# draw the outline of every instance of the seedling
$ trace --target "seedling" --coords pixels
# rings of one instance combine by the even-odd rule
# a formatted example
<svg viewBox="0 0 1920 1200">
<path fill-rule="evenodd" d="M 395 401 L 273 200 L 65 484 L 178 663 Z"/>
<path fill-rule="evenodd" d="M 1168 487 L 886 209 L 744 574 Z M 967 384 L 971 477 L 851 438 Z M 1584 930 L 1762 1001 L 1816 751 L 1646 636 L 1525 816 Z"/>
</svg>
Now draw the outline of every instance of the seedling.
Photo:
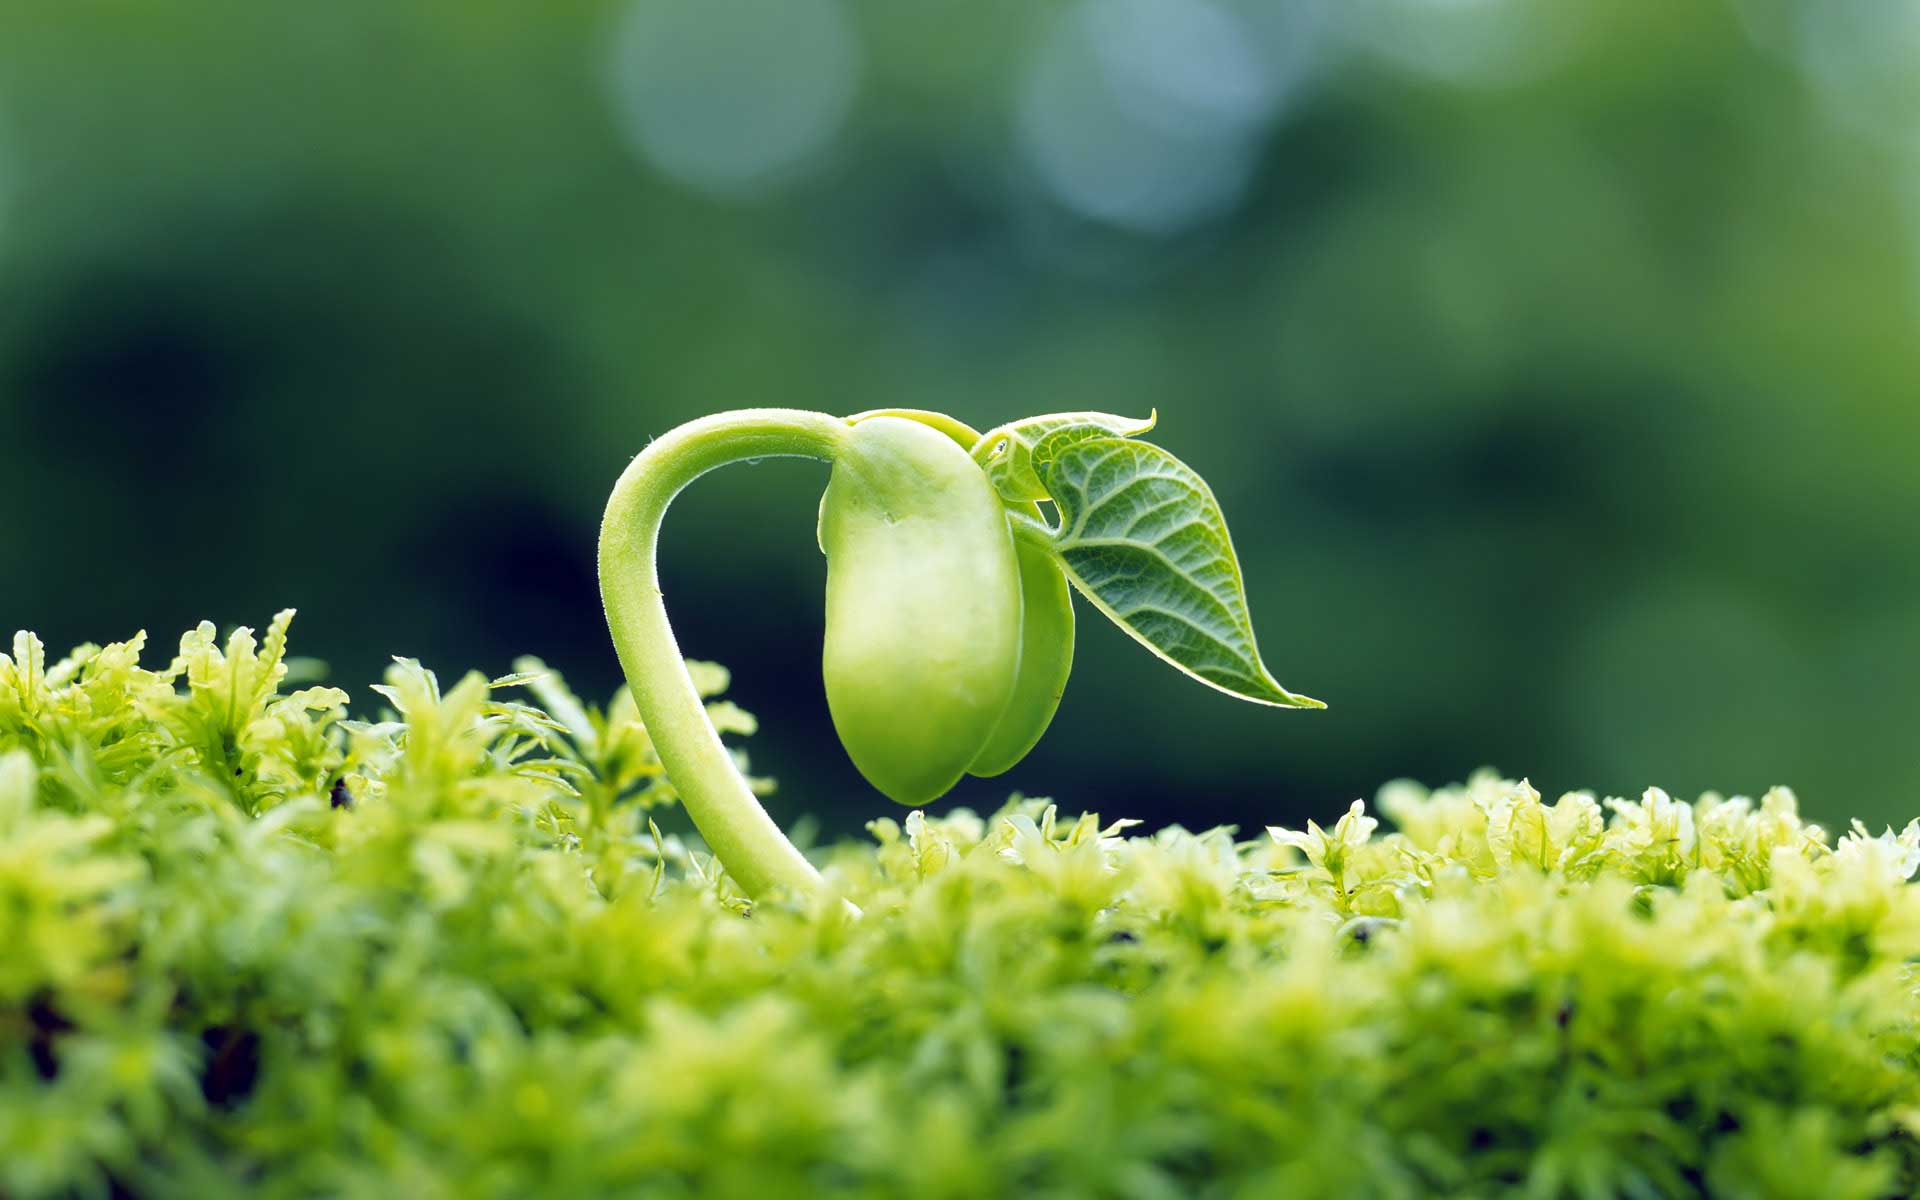
<svg viewBox="0 0 1920 1200">
<path fill-rule="evenodd" d="M 878 790 L 903 805 L 920 806 L 940 797 L 965 775 L 995 776 L 1013 767 L 1038 742 L 1055 713 L 1071 668 L 1074 632 L 1070 587 L 1161 659 L 1204 684 L 1252 702 L 1287 708 L 1324 707 L 1277 684 L 1259 656 L 1238 562 L 1219 505 L 1201 476 L 1157 445 L 1137 440 L 1155 424 L 1090 411 L 1027 418 L 981 433 L 945 414 L 895 408 L 842 417 L 770 407 L 717 414 L 676 427 L 636 457 L 614 486 L 600 534 L 600 580 L 609 626 L 636 705 L 691 817 L 722 864 L 751 896 L 776 888 L 812 892 L 820 876 L 761 808 L 709 721 L 668 622 L 655 563 L 658 529 L 669 503 L 694 478 L 728 463 L 785 455 L 824 459 L 834 468 L 820 507 L 818 538 L 828 564 L 823 672 L 831 716 L 853 763 Z"/>
</svg>

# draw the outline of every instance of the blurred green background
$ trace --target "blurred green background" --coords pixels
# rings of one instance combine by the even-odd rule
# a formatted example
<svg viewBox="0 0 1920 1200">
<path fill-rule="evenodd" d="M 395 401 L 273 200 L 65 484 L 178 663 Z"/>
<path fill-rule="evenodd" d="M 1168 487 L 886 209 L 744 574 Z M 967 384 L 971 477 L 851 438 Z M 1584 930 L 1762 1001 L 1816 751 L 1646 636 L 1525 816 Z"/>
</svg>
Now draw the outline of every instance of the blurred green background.
<svg viewBox="0 0 1920 1200">
<path fill-rule="evenodd" d="M 1920 808 L 1920 71 L 1920 5 L 1898 0 L 1073 0 L 640 0 L 630 3 L 12 3 L 0 5 L 0 628 L 33 627 L 59 646 L 151 630 L 156 662 L 194 620 L 257 624 L 296 604 L 295 650 L 327 659 L 360 705 L 389 654 L 417 655 L 447 675 L 537 652 L 593 697 L 617 684 L 592 575 L 597 519 L 611 481 L 649 437 L 705 411 L 751 405 L 943 408 L 975 424 L 1079 407 L 1162 415 L 1158 439 L 1212 480 L 1234 527 L 1266 656 L 1283 683 L 1331 702 L 1319 715 L 1247 707 L 1174 676 L 1084 608 L 1078 669 L 1050 738 L 1007 779 L 965 786 L 956 799 L 990 807 L 1012 786 L 1116 815 L 1200 824 L 1324 819 L 1396 775 L 1443 782 L 1490 763 L 1542 787 L 1753 791 L 1788 782 L 1818 816 L 1898 820 Z M 834 832 L 891 808 L 864 788 L 834 742 L 818 675 L 823 568 L 811 535 L 823 467 L 794 462 L 731 469 L 684 496 L 662 542 L 667 595 L 687 652 L 732 665 L 737 699 L 764 719 L 753 761 L 782 782 L 775 815 L 820 814 Z"/>
</svg>

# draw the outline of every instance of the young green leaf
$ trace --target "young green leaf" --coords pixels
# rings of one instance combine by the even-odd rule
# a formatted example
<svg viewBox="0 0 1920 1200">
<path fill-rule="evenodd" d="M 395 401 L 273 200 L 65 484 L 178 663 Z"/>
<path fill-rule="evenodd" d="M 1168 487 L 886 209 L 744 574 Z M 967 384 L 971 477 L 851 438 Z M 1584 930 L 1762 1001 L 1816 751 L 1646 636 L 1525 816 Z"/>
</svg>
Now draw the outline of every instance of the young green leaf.
<svg viewBox="0 0 1920 1200">
<path fill-rule="evenodd" d="M 1259 657 L 1240 570 L 1219 505 L 1203 479 L 1176 458 L 1157 446 L 1091 431 L 1084 423 L 1058 427 L 1029 448 L 1031 469 L 1061 514 L 1053 545 L 1073 583 L 1099 609 L 1157 655 L 1202 682 L 1243 699 L 1281 707 L 1321 708 L 1322 702 L 1292 693 L 1275 681 Z"/>
<path fill-rule="evenodd" d="M 1051 499 L 1048 489 L 1035 472 L 1032 453 L 1044 440 L 1061 439 L 1056 445 L 1064 446 L 1066 442 L 1106 436 L 1130 437 L 1150 431 L 1157 421 L 1157 411 L 1144 420 L 1096 412 L 1073 412 L 1036 416 L 997 427 L 979 438 L 971 451 L 1003 497 L 1012 502 L 1028 502 Z"/>
</svg>

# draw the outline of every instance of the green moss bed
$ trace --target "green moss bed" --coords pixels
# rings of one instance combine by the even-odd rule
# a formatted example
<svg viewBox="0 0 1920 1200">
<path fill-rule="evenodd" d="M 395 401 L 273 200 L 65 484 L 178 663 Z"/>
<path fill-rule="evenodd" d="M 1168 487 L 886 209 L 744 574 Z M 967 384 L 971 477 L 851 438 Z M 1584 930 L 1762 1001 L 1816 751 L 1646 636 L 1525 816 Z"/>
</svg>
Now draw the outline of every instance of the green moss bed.
<svg viewBox="0 0 1920 1200">
<path fill-rule="evenodd" d="M 1798 817 L 1793 797 L 1601 800 L 1486 776 L 1441 792 L 1391 785 L 1369 809 L 1357 804 L 1327 830 L 1139 830 L 1019 798 L 997 813 L 876 819 L 869 840 L 818 851 L 830 885 L 852 901 L 744 900 L 707 856 L 648 820 L 673 794 L 627 701 L 589 710 L 535 662 L 505 681 L 469 676 L 445 691 L 415 662 L 390 669 L 370 721 L 349 720 L 344 692 L 290 687 L 286 613 L 261 637 L 193 630 L 164 670 L 139 666 L 140 638 L 51 662 L 27 634 L 0 661 L 0 1196 L 651 1196 L 1898 1197 L 1920 1188 L 1920 1068 L 1913 958 L 1920 951 L 1919 832 L 1832 835 Z M 751 733 L 752 718 L 719 699 L 709 709 L 722 730 Z M 726 674 L 696 663 L 702 687 L 717 697 Z"/>
</svg>

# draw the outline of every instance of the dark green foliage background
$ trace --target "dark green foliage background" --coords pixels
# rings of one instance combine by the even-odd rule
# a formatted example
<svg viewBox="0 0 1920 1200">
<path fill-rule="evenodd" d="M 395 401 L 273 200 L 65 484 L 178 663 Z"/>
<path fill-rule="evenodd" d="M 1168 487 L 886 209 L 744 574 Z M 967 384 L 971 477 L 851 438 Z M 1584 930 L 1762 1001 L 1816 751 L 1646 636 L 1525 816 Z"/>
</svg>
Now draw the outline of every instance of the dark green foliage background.
<svg viewBox="0 0 1920 1200">
<path fill-rule="evenodd" d="M 980 426 L 1035 411 L 1161 409 L 1161 440 L 1213 482 L 1234 525 L 1265 650 L 1280 680 L 1333 705 L 1319 715 L 1258 711 L 1175 678 L 1111 630 L 1086 624 L 1079 668 L 1052 736 L 1019 772 L 961 796 L 990 811 L 1012 786 L 1151 821 L 1298 821 L 1399 775 L 1451 780 L 1488 761 L 1556 787 L 1750 790 L 1791 782 L 1817 817 L 1903 818 L 1920 786 L 1910 735 L 1920 704 L 1920 591 L 1916 91 L 1898 66 L 1915 35 L 1858 5 L 1554 3 L 1546 70 L 1425 75 L 1380 49 L 1405 3 L 1346 4 L 1336 47 L 1264 138 L 1244 201 L 1215 222 L 1157 237 L 1074 219 L 1023 176 L 1012 142 L 1020 80 L 1064 7 L 1021 2 L 854 5 L 864 65 L 851 117 L 821 165 L 759 195 L 714 200 L 657 174 L 621 140 L 603 78 L 619 9 L 605 5 L 13 3 L 0 6 L 0 630 L 35 627 L 55 646 L 301 607 L 302 646 L 351 684 L 402 652 L 454 671 L 537 651 L 594 696 L 615 682 L 592 580 L 593 532 L 608 484 L 647 437 L 708 410 L 769 402 L 844 411 L 891 404 L 944 408 Z M 739 700 L 766 720 L 755 766 L 783 780 L 775 810 L 853 829 L 875 803 L 832 741 L 817 674 L 822 568 L 810 534 L 821 469 L 778 463 L 709 482 L 682 502 L 664 540 L 666 584 L 688 653 L 731 663 Z"/>
</svg>

